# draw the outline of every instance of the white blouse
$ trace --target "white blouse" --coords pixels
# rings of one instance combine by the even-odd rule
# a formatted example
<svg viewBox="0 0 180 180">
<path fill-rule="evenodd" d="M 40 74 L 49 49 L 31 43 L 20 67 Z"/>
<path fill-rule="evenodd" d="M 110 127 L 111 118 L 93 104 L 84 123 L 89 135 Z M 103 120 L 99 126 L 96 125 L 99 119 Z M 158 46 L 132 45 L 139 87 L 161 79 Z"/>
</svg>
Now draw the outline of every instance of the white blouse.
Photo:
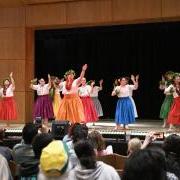
<svg viewBox="0 0 180 180">
<path fill-rule="evenodd" d="M 114 90 L 114 91 L 117 95 L 119 97 L 125 97 L 132 96 L 132 91 L 138 89 L 134 86 L 136 85 L 127 85 L 123 86 L 116 86 Z"/>
<path fill-rule="evenodd" d="M 90 97 L 98 97 L 98 92 L 102 90 L 102 88 L 98 86 L 94 86 L 91 93 L 90 92 Z"/>
<path fill-rule="evenodd" d="M 173 94 L 174 99 L 175 98 L 179 96 L 178 95 L 176 91 L 176 87 L 175 89 L 174 85 L 170 84 L 172 85 L 169 85 L 166 89 L 165 87 L 164 93 L 166 94 Z M 172 93 L 171 92 L 172 90 Z"/>
<path fill-rule="evenodd" d="M 62 94 L 66 95 L 67 94 L 78 94 L 78 85 L 79 87 L 78 83 L 79 79 L 80 78 L 76 79 L 73 81 L 71 89 L 69 90 L 66 89 L 66 81 L 60 83 L 60 87 L 62 88 Z"/>
<path fill-rule="evenodd" d="M 79 96 L 81 97 L 85 97 L 90 96 L 90 91 L 91 93 L 92 87 L 90 85 L 87 85 L 79 87 Z"/>
<path fill-rule="evenodd" d="M 34 85 L 33 84 L 32 89 L 37 91 L 37 95 L 40 96 L 49 94 L 50 87 L 49 84 L 46 84 L 42 86 L 39 84 L 38 85 Z"/>
<path fill-rule="evenodd" d="M 1 88 L 0 91 L 0 95 L 3 97 L 13 97 L 14 95 L 15 85 L 14 87 L 11 83 L 10 85 L 7 89 L 6 91 L 6 95 L 3 94 L 3 89 L 5 88 Z"/>
</svg>

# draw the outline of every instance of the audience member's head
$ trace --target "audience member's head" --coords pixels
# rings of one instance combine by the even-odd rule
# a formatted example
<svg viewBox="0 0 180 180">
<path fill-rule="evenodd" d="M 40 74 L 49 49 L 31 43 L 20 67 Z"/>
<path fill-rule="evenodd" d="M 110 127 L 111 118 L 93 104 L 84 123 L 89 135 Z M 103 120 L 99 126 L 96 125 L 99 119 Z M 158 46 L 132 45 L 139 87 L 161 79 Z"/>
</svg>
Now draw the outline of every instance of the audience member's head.
<svg viewBox="0 0 180 180">
<path fill-rule="evenodd" d="M 66 144 L 61 141 L 57 140 L 54 140 L 45 147 L 42 151 L 40 159 L 40 167 L 43 173 L 47 176 L 60 176 L 64 174 L 67 170 L 68 166 L 68 149 L 66 145 Z"/>
<path fill-rule="evenodd" d="M 149 149 L 143 149 L 145 150 L 140 150 L 135 152 L 130 156 L 126 162 L 123 175 L 122 180 L 166 180 L 166 165 L 165 158 L 164 154 L 160 151 L 153 149 L 155 150 Z"/>
<path fill-rule="evenodd" d="M 128 143 L 128 154 L 131 154 L 136 151 L 141 149 L 142 144 L 140 139 L 138 138 L 132 138 Z"/>
<path fill-rule="evenodd" d="M 98 150 L 96 151 L 101 151 L 105 149 L 105 142 L 103 136 L 97 131 L 92 131 L 88 136 L 88 138 L 92 143 L 94 147 L 94 149 Z"/>
<path fill-rule="evenodd" d="M 32 142 L 34 138 L 37 134 L 38 133 L 38 129 L 36 128 L 35 124 L 31 123 L 29 123 L 25 125 L 22 132 L 22 137 L 24 141 L 25 144 L 32 144 Z"/>
<path fill-rule="evenodd" d="M 163 148 L 166 154 L 167 155 L 171 155 L 171 154 L 176 156 L 176 157 L 180 158 L 180 136 L 175 134 L 171 134 L 173 135 L 170 135 L 165 139 L 163 144 Z"/>
<path fill-rule="evenodd" d="M 49 143 L 53 141 L 53 136 L 51 134 L 47 133 L 40 133 L 42 134 L 37 134 L 34 139 L 33 144 L 33 148 L 35 155 L 36 158 L 39 159 L 40 159 L 41 153 L 43 148 L 45 148 Z"/>
<path fill-rule="evenodd" d="M 176 135 L 177 134 L 173 134 L 169 136 L 168 136 L 165 140 L 162 147 L 163 147 L 164 151 L 165 151 L 166 157 L 167 170 L 172 173 L 174 173 L 179 179 L 180 177 L 180 136 Z"/>
<path fill-rule="evenodd" d="M 72 133 L 72 137 L 73 143 L 75 143 L 80 140 L 84 140 L 87 139 L 88 133 L 88 127 L 84 124 L 80 124 L 76 126 L 75 126 Z"/>
<path fill-rule="evenodd" d="M 76 143 L 75 144 L 74 149 L 77 156 L 80 162 L 81 166 L 82 166 L 86 169 L 92 169 L 96 168 L 96 157 L 95 153 L 94 148 L 90 141 L 86 140 L 81 140 Z"/>
</svg>

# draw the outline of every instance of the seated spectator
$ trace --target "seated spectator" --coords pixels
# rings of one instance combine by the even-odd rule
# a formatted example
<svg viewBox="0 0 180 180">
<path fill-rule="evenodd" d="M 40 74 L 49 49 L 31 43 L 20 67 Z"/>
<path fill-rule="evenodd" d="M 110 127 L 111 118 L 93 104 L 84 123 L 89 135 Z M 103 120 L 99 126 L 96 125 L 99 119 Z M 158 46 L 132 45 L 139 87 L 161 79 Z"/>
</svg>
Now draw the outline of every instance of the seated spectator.
<svg viewBox="0 0 180 180">
<path fill-rule="evenodd" d="M 166 156 L 167 170 L 172 173 L 174 173 L 180 180 L 180 136 L 176 135 L 177 134 L 174 134 L 170 135 L 165 139 L 163 144 L 162 146 L 165 152 Z"/>
<path fill-rule="evenodd" d="M 53 141 L 53 136 L 51 134 L 47 133 L 40 133 L 42 134 L 37 134 L 34 139 L 33 144 L 33 148 L 35 156 L 36 159 L 40 159 L 41 153 L 43 148 L 45 148 L 49 143 Z"/>
<path fill-rule="evenodd" d="M 138 138 L 133 138 L 129 140 L 128 145 L 128 156 L 129 156 L 134 152 L 141 149 L 142 145 L 141 140 Z"/>
<path fill-rule="evenodd" d="M 175 175 L 168 172 L 167 173 L 166 166 L 165 157 L 161 150 L 144 149 L 135 152 L 128 158 L 125 164 L 124 172 L 122 178 L 122 180 L 178 180 L 178 179 Z"/>
<path fill-rule="evenodd" d="M 75 127 L 80 125 L 80 123 L 74 123 L 76 124 L 71 124 L 71 125 L 68 130 L 68 134 L 65 135 L 62 141 L 65 142 L 67 142 L 72 141 L 72 137 Z"/>
<path fill-rule="evenodd" d="M 96 155 L 93 146 L 90 141 L 86 140 L 82 140 L 75 143 L 75 144 L 74 148 L 79 161 L 79 163 L 74 169 L 69 172 L 69 180 L 83 180 L 81 179 L 88 180 L 120 180 L 120 178 L 118 174 L 114 168 L 100 161 L 96 161 Z"/>
<path fill-rule="evenodd" d="M 32 147 L 32 143 L 34 138 L 38 132 L 38 131 L 34 124 L 26 124 L 23 129 L 22 134 L 23 141 L 19 144 L 16 144 L 13 149 L 13 154 L 14 160 L 18 166 L 18 174 L 22 180 L 28 177 L 36 177 L 38 172 L 38 162 L 35 158 L 34 152 Z"/>
<path fill-rule="evenodd" d="M 9 167 L 7 160 L 0 154 L 0 179 L 3 180 L 13 180 Z"/>
<path fill-rule="evenodd" d="M 101 134 L 97 131 L 92 131 L 88 136 L 88 138 L 92 143 L 97 156 L 101 156 L 111 154 L 113 154 L 113 150 L 111 145 L 110 145 L 106 147 L 105 148 L 105 143 L 104 139 Z"/>
<path fill-rule="evenodd" d="M 74 150 L 74 144 L 80 140 L 84 140 L 87 139 L 88 133 L 88 129 L 86 125 L 82 124 L 79 124 L 75 126 L 72 132 L 72 140 L 67 142 L 67 144 L 69 151 L 69 156 L 70 162 L 71 162 L 73 167 L 75 167 L 76 166 L 78 161 L 77 162 L 77 157 Z"/>
<path fill-rule="evenodd" d="M 66 145 L 66 144 L 59 140 L 55 140 L 51 142 L 50 142 L 42 151 L 40 159 L 40 171 L 38 175 L 38 180 L 68 180 L 68 173 L 71 169 L 72 167 L 68 157 L 68 149 Z"/>
<path fill-rule="evenodd" d="M 4 137 L 4 129 L 0 129 L 0 154 L 4 156 L 8 162 L 11 160 L 13 160 L 12 154 L 12 150 L 8 147 L 6 146 L 4 146 L 4 141 L 3 143 Z"/>
</svg>

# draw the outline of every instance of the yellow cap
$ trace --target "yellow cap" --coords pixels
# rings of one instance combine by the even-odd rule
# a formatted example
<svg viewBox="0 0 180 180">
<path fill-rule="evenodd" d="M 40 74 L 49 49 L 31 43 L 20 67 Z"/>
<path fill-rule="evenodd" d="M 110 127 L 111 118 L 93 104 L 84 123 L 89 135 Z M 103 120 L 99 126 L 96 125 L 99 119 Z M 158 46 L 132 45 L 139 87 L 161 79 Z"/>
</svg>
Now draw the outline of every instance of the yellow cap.
<svg viewBox="0 0 180 180">
<path fill-rule="evenodd" d="M 68 157 L 67 148 L 63 142 L 58 140 L 54 140 L 47 146 L 43 149 L 41 154 L 40 161 L 40 166 L 42 171 L 48 176 L 58 176 L 62 174 L 65 170 L 67 166 L 68 162 Z"/>
</svg>

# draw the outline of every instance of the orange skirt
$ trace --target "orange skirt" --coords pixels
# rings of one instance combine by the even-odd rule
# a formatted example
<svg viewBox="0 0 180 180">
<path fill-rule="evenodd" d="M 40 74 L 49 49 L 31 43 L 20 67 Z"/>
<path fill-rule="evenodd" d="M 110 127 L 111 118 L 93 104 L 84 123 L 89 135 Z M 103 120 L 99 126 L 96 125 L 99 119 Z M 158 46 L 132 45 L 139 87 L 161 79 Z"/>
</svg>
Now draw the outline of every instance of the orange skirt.
<svg viewBox="0 0 180 180">
<path fill-rule="evenodd" d="M 14 99 L 14 97 L 3 97 L 0 105 L 1 110 L 0 111 L 0 119 L 3 120 L 16 120 L 17 118 L 17 110 L 16 103 Z"/>
<path fill-rule="evenodd" d="M 82 102 L 80 98 L 77 94 L 67 94 L 66 96 L 65 94 L 61 102 L 58 113 L 57 114 L 56 120 L 65 120 L 69 121 L 74 124 L 75 123 L 80 123 L 85 121 L 84 111 Z"/>
</svg>

